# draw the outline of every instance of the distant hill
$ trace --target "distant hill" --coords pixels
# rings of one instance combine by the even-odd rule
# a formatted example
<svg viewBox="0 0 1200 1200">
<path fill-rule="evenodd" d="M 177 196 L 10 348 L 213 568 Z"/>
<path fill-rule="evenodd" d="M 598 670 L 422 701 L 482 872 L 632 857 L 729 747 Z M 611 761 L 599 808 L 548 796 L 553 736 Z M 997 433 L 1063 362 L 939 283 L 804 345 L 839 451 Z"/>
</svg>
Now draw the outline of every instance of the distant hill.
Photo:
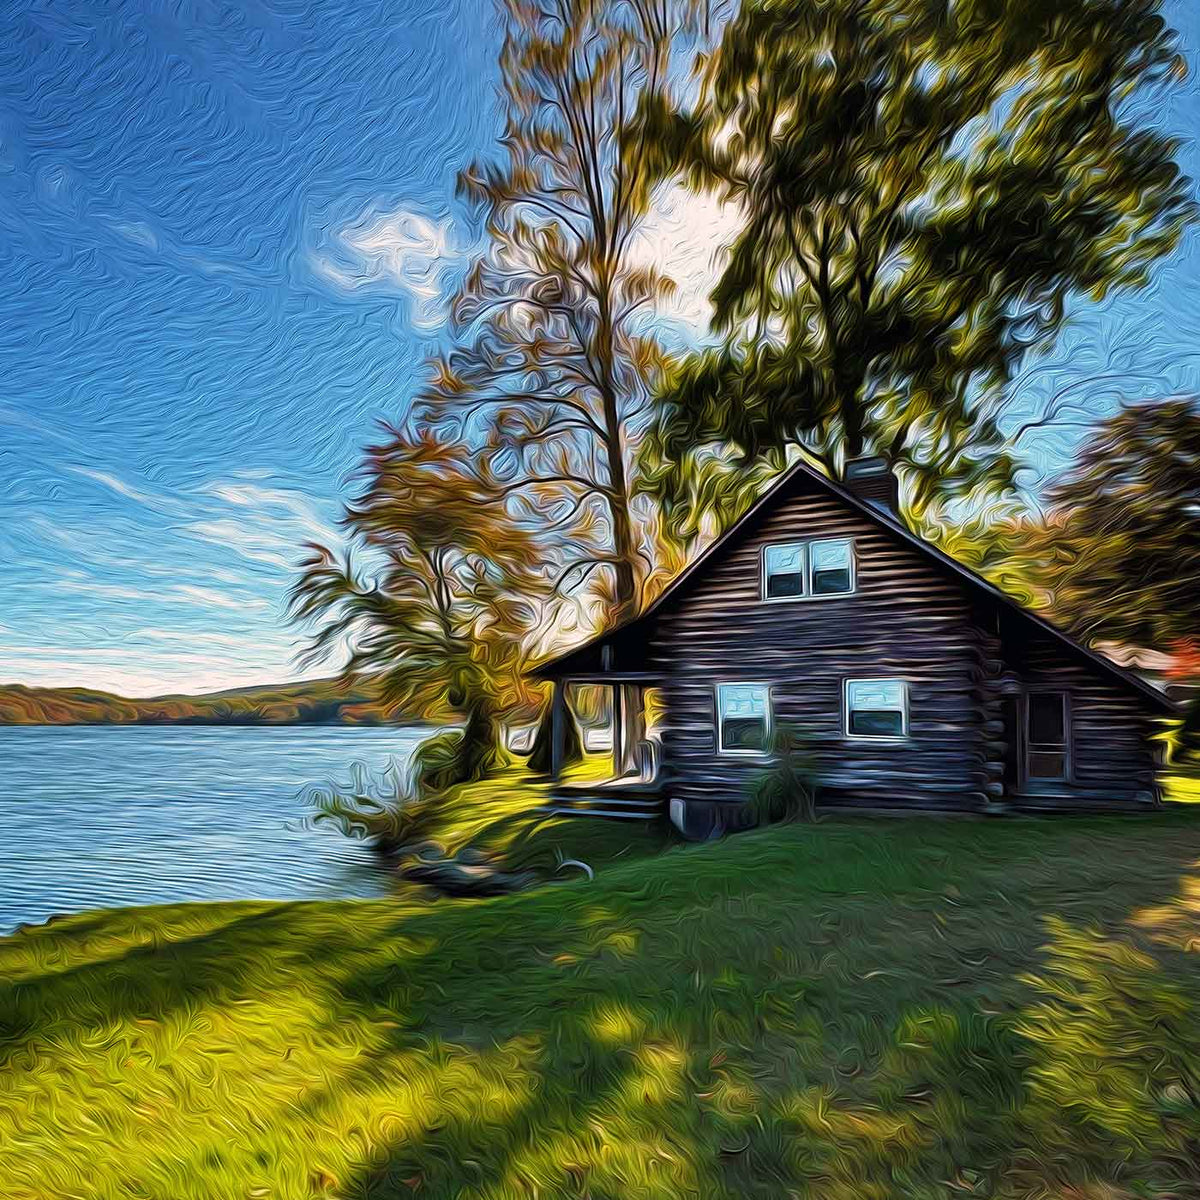
<svg viewBox="0 0 1200 1200">
<path fill-rule="evenodd" d="M 79 724 L 217 724 L 242 725 L 347 724 L 373 725 L 388 723 L 374 691 L 368 687 L 347 689 L 334 680 L 311 680 L 302 682 L 235 689 L 201 695 L 172 695 L 135 699 L 88 689 L 31 687 L 19 684 L 0 684 L 0 725 Z"/>
</svg>

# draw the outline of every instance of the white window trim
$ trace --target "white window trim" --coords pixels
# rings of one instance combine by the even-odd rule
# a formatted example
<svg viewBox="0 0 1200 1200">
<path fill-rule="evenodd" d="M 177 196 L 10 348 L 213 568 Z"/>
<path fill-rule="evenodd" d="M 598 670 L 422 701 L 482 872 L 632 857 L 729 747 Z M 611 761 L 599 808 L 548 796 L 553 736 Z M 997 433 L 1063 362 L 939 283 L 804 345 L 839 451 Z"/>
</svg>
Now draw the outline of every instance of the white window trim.
<svg viewBox="0 0 1200 1200">
<path fill-rule="evenodd" d="M 800 601 L 809 599 L 809 558 L 808 543 L 804 541 L 789 541 L 764 544 L 760 551 L 760 599 L 767 603 L 786 603 Z M 767 553 L 770 549 L 799 546 L 803 555 L 803 565 L 800 573 L 802 588 L 801 594 L 794 596 L 769 596 L 768 591 Z"/>
<path fill-rule="evenodd" d="M 740 757 L 769 758 L 774 731 L 773 690 L 771 685 L 762 681 L 742 681 L 720 680 L 714 684 L 714 698 L 717 752 L 722 755 Z M 767 696 L 766 723 L 765 736 L 766 748 L 761 750 L 753 749 L 728 748 L 723 745 L 723 719 L 720 693 L 722 688 L 765 688 Z"/>
<path fill-rule="evenodd" d="M 765 603 L 791 603 L 811 601 L 831 601 L 857 593 L 857 563 L 854 538 L 835 536 L 811 538 L 793 541 L 778 541 L 764 544 L 760 552 L 760 600 Z M 849 546 L 850 584 L 848 590 L 841 592 L 814 594 L 812 588 L 812 563 L 811 546 L 820 542 L 844 542 Z M 803 547 L 802 593 L 794 596 L 768 596 L 767 549 L 794 546 Z"/>
<path fill-rule="evenodd" d="M 842 726 L 844 738 L 848 740 L 897 744 L 909 741 L 911 737 L 910 722 L 910 680 L 901 676 L 889 676 L 885 677 L 865 677 L 843 678 L 842 705 L 843 711 Z M 851 711 L 849 694 L 850 684 L 887 684 L 900 683 L 903 687 L 903 704 L 900 710 L 902 718 L 902 735 L 884 735 L 856 734 L 851 732 Z M 895 711 L 893 708 L 879 711 Z"/>
</svg>

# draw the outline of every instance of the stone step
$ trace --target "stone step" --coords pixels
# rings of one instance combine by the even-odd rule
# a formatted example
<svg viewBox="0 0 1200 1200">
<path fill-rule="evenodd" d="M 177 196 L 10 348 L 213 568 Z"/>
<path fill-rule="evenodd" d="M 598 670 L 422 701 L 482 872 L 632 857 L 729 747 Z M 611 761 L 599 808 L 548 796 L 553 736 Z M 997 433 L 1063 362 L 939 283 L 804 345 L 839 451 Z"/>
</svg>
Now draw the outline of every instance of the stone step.
<svg viewBox="0 0 1200 1200">
<path fill-rule="evenodd" d="M 661 808 L 649 809 L 645 806 L 635 807 L 626 806 L 621 808 L 603 807 L 592 804 L 577 803 L 571 806 L 551 805 L 540 808 L 536 811 L 541 815 L 558 815 L 596 817 L 627 820 L 658 820 L 663 814 Z"/>
</svg>

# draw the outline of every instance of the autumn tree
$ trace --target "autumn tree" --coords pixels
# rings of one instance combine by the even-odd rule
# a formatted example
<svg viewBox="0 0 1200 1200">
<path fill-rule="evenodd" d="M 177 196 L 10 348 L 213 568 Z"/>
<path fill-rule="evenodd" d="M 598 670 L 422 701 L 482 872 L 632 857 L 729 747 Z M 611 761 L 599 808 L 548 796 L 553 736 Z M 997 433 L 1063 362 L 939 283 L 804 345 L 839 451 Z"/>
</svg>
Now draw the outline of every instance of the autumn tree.
<svg viewBox="0 0 1200 1200">
<path fill-rule="evenodd" d="M 712 296 L 715 326 L 725 343 L 687 360 L 666 381 L 667 410 L 657 429 L 655 455 L 684 474 L 697 446 L 716 444 L 781 462 L 790 447 L 803 446 L 836 478 L 846 459 L 868 452 L 883 455 L 921 493 L 1007 479 L 1011 466 L 997 416 L 1006 386 L 1028 352 L 1051 342 L 1075 299 L 1142 285 L 1154 261 L 1172 250 L 1195 209 L 1175 162 L 1177 143 L 1145 119 L 1149 89 L 1184 73 L 1176 34 L 1162 21 L 1160 0 L 972 0 L 951 4 L 914 0 L 744 0 L 711 59 L 700 104 L 658 124 L 665 152 L 699 186 L 714 188 L 745 218 Z"/>
<path fill-rule="evenodd" d="M 637 497 L 634 450 L 651 413 L 651 386 L 663 359 L 644 321 L 652 305 L 671 285 L 656 269 L 636 265 L 633 243 L 661 174 L 658 144 L 649 115 L 667 107 L 672 49 L 696 27 L 694 5 L 680 0 L 503 0 L 505 34 L 500 61 L 505 122 L 500 160 L 475 163 L 460 175 L 459 192 L 482 208 L 489 246 L 475 263 L 453 307 L 460 344 L 443 358 L 418 410 L 457 436 L 480 440 L 507 488 L 561 538 L 557 582 L 565 589 L 579 589 L 597 573 L 606 579 L 614 619 L 635 611 L 654 561 L 648 525 L 654 514 Z"/>
<path fill-rule="evenodd" d="M 1049 612 L 1080 637 L 1169 650 L 1186 647 L 1200 632 L 1200 406 L 1194 398 L 1132 404 L 1099 425 L 1084 443 L 1071 470 L 1046 493 L 1050 510 L 1038 529 L 1031 530 L 1022 552 L 1033 568 L 1026 571 L 1047 592 Z"/>
<path fill-rule="evenodd" d="M 314 662 L 348 647 L 347 678 L 374 681 L 388 710 L 407 716 L 460 717 L 464 726 L 455 748 L 453 777 L 478 779 L 500 760 L 500 717 L 520 696 L 525 640 L 537 621 L 540 583 L 535 535 L 512 515 L 499 486 L 482 463 L 462 447 L 441 441 L 432 432 L 386 427 L 387 439 L 365 451 L 362 493 L 347 506 L 343 522 L 350 546 L 341 556 L 331 547 L 313 543 L 291 597 L 292 618 L 315 628 L 308 658 Z"/>
</svg>

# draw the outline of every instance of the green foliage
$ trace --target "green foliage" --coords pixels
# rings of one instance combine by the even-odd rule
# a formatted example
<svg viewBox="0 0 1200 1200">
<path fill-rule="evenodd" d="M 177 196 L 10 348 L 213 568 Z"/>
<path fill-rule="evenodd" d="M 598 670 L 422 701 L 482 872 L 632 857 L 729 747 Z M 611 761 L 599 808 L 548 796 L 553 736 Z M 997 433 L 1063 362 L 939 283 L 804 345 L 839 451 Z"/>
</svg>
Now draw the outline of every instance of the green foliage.
<svg viewBox="0 0 1200 1200">
<path fill-rule="evenodd" d="M 1080 636 L 1168 650 L 1194 639 L 1200 623 L 1200 406 L 1194 397 L 1131 405 L 1102 423 L 1085 442 L 1071 471 L 1047 493 L 1053 511 L 1030 548 L 1042 552 L 1037 581 L 1051 592 L 1051 612 Z"/>
<path fill-rule="evenodd" d="M 391 787 L 371 786 L 361 773 L 357 773 L 353 784 L 348 788 L 334 786 L 314 791 L 310 799 L 317 812 L 317 820 L 330 822 L 348 836 L 369 841 L 374 848 L 383 854 L 398 854 L 436 837 L 452 818 L 452 803 L 449 794 L 415 784 L 412 780 L 393 779 Z"/>
<path fill-rule="evenodd" d="M 1161 20 L 1159 0 L 1019 0 L 1003 4 L 930 4 L 922 0 L 745 0 L 708 64 L 702 101 L 667 138 L 680 168 L 741 207 L 745 219 L 713 296 L 715 328 L 728 338 L 723 348 L 703 353 L 667 380 L 658 434 L 666 459 L 682 462 L 698 443 L 732 444 L 751 457 L 800 443 L 837 476 L 846 456 L 880 453 L 906 478 L 919 508 L 931 494 L 1006 483 L 1011 466 L 997 421 L 1003 390 L 1027 352 L 1052 341 L 1072 296 L 1102 298 L 1114 289 L 1142 285 L 1153 262 L 1171 250 L 1196 210 L 1175 164 L 1177 143 L 1143 123 L 1130 99 L 1184 73 L 1175 33 Z"/>
<path fill-rule="evenodd" d="M 747 809 L 755 825 L 767 825 L 785 821 L 814 821 L 819 778 L 810 742 L 801 730 L 787 725 L 780 725 L 772 738 L 772 763 L 762 770 L 750 785 Z"/>
</svg>

